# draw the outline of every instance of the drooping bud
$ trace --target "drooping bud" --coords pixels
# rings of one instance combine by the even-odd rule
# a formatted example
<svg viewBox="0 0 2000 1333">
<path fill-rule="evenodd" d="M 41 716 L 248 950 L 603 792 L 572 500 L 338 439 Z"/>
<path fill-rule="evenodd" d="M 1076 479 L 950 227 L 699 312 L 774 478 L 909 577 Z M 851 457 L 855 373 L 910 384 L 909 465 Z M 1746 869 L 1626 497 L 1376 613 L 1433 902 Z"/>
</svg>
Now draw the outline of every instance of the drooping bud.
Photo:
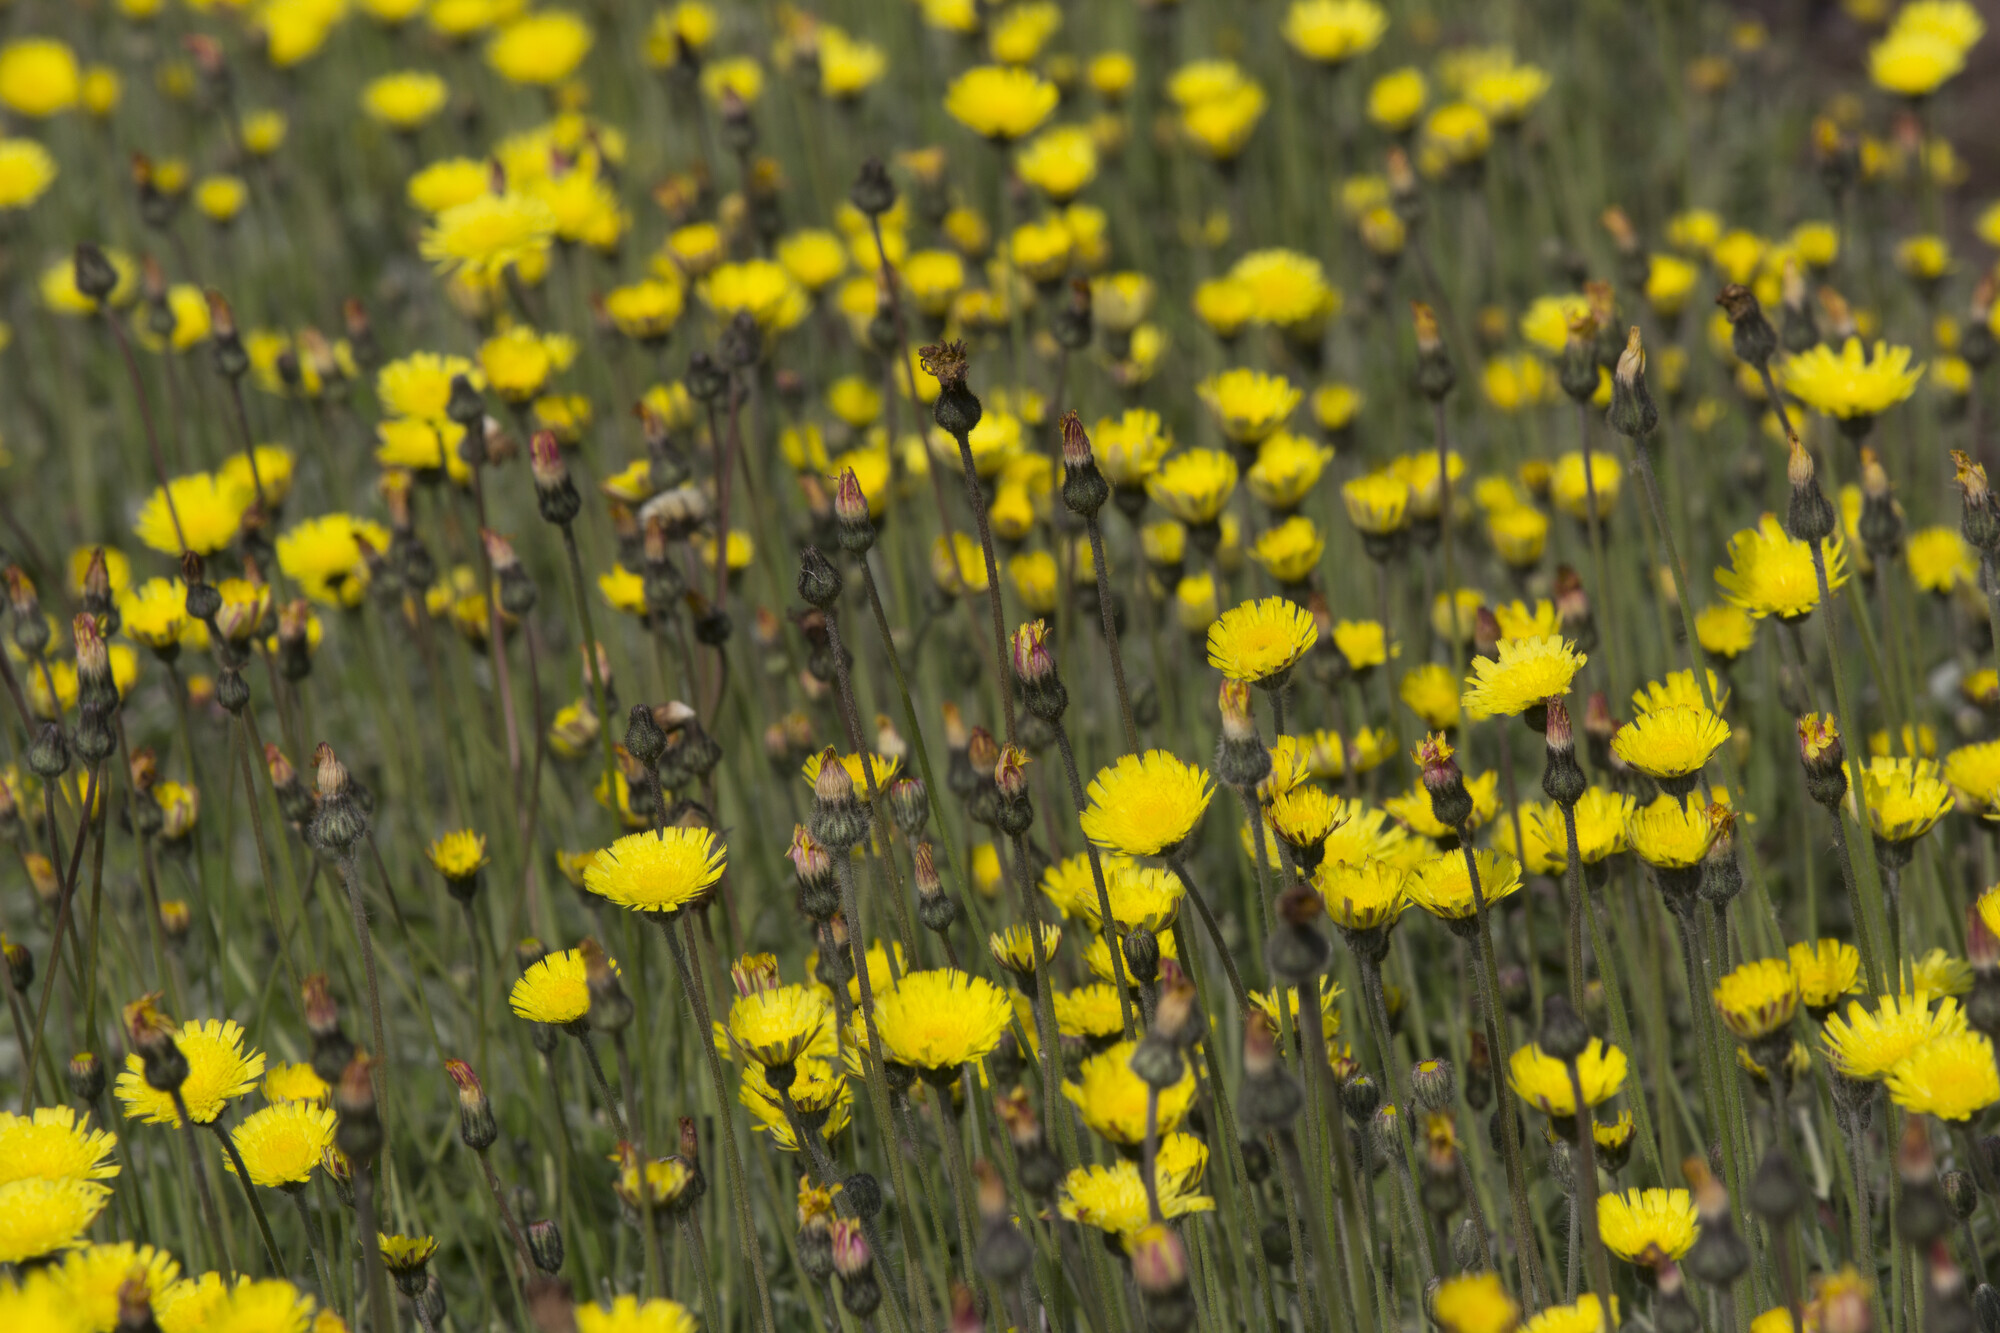
<svg viewBox="0 0 2000 1333">
<path fill-rule="evenodd" d="M 1732 283 L 1725 286 L 1716 299 L 1716 304 L 1723 309 L 1732 326 L 1732 348 L 1738 359 L 1762 371 L 1777 350 L 1777 335 L 1766 317 L 1754 292 L 1742 284 Z"/>
</svg>

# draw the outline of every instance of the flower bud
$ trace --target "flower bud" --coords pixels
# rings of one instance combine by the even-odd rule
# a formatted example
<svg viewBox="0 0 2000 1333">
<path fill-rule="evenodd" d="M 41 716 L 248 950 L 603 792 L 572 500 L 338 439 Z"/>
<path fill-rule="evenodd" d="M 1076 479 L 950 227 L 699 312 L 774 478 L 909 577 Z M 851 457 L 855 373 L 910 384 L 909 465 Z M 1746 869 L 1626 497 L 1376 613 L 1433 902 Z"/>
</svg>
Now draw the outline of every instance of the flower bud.
<svg viewBox="0 0 2000 1333">
<path fill-rule="evenodd" d="M 1473 814 L 1474 803 L 1453 756 L 1454 749 L 1441 733 L 1431 733 L 1412 754 L 1421 771 L 1421 780 L 1430 797 L 1434 816 L 1439 822 L 1454 830 L 1461 828 Z"/>
<path fill-rule="evenodd" d="M 866 496 L 853 469 L 847 467 L 838 478 L 833 505 L 838 540 L 842 549 L 851 555 L 864 556 L 872 546 L 876 536 Z"/>
<path fill-rule="evenodd" d="M 1793 539 L 1812 544 L 1826 540 L 1835 530 L 1837 518 L 1832 505 L 1819 486 L 1813 461 L 1794 434 L 1790 439 L 1787 471 L 1791 489 L 1787 528 Z"/>
<path fill-rule="evenodd" d="M 817 547 L 809 545 L 802 548 L 796 586 L 801 599 L 815 608 L 826 610 L 838 600 L 842 589 L 842 579 L 840 573 Z"/>
<path fill-rule="evenodd" d="M 865 159 L 849 192 L 849 200 L 857 210 L 873 219 L 894 207 L 897 195 L 896 187 L 881 158 L 872 156 Z"/>
<path fill-rule="evenodd" d="M 994 782 L 998 797 L 998 827 L 1011 836 L 1024 835 L 1033 823 L 1033 810 L 1025 768 L 1032 758 L 1025 752 L 1012 744 L 1002 748 L 993 772 Z"/>
<path fill-rule="evenodd" d="M 948 931 L 959 915 L 958 902 L 943 890 L 943 886 L 935 866 L 933 849 L 928 841 L 918 841 L 913 858 L 914 866 L 913 876 L 918 899 L 918 918 L 925 928 L 941 935 Z"/>
<path fill-rule="evenodd" d="M 1455 370 L 1443 343 L 1436 314 L 1430 306 L 1421 302 L 1411 302 L 1411 308 L 1417 346 L 1417 363 L 1414 375 L 1414 386 L 1421 395 L 1434 402 L 1442 400 L 1455 383 Z"/>
<path fill-rule="evenodd" d="M 1244 681 L 1225 680 L 1219 688 L 1218 703 L 1222 725 L 1217 754 L 1217 773 L 1224 783 L 1241 791 L 1252 791 L 1271 774 L 1270 753 L 1257 732 L 1251 710 L 1250 685 Z"/>
<path fill-rule="evenodd" d="M 335 1145 L 343 1155 L 355 1163 L 365 1165 L 379 1154 L 383 1145 L 384 1133 L 378 1114 L 372 1076 L 373 1060 L 364 1052 L 351 1059 L 334 1085 L 332 1102 L 336 1115 Z"/>
<path fill-rule="evenodd" d="M 822 752 L 820 767 L 815 780 L 815 794 L 809 829 L 814 839 L 823 844 L 835 855 L 843 855 L 867 836 L 868 823 L 867 812 L 856 795 L 852 778 L 836 751 L 829 747 Z"/>
<path fill-rule="evenodd" d="M 1587 779 L 1576 757 L 1571 720 L 1565 702 L 1558 697 L 1547 702 L 1545 726 L 1546 755 L 1542 786 L 1550 800 L 1566 810 L 1573 810 L 1587 789 Z"/>
<path fill-rule="evenodd" d="M 538 509 L 544 521 L 565 528 L 574 520 L 581 508 L 581 498 L 572 480 L 557 437 L 550 430 L 535 432 L 530 443 L 530 467 L 537 495 Z"/>
<path fill-rule="evenodd" d="M 559 1225 L 555 1219 L 539 1219 L 528 1223 L 525 1229 L 525 1240 L 532 1262 L 540 1272 L 553 1275 L 560 1272 L 565 1256 L 565 1245 Z"/>
<path fill-rule="evenodd" d="M 1094 516 L 1109 497 L 1110 489 L 1095 461 L 1089 438 L 1078 414 L 1073 410 L 1065 413 L 1060 423 L 1063 470 L 1062 494 L 1065 505 L 1075 514 L 1087 518 Z"/>
<path fill-rule="evenodd" d="M 1067 690 L 1058 673 L 1055 658 L 1048 645 L 1048 628 L 1040 619 L 1022 625 L 1016 632 L 1011 647 L 1013 672 L 1021 687 L 1024 705 L 1031 714 L 1052 725 L 1062 717 L 1068 702 Z"/>
<path fill-rule="evenodd" d="M 1631 326 L 1625 349 L 1619 357 L 1613 375 L 1613 399 L 1607 418 L 1614 429 L 1631 439 L 1642 440 L 1654 430 L 1658 423 L 1658 412 L 1647 387 L 1645 376 L 1645 355 L 1638 326 Z"/>
<path fill-rule="evenodd" d="M 933 405 L 933 417 L 937 426 L 962 442 L 983 416 L 979 399 L 965 386 L 969 360 L 963 342 L 952 341 L 925 346 L 919 351 L 920 364 L 939 382 L 940 392 Z M 970 447 L 961 443 L 961 453 Z"/>
<path fill-rule="evenodd" d="M 1777 350 L 1777 335 L 1766 317 L 1754 292 L 1740 284 L 1732 283 L 1725 286 L 1716 299 L 1716 304 L 1723 309 L 1732 326 L 1732 348 L 1738 359 L 1762 371 Z"/>
<path fill-rule="evenodd" d="M 490 1102 L 477 1076 L 468 1063 L 457 1060 L 446 1060 L 445 1068 L 458 1090 L 461 1141 L 476 1152 L 484 1153 L 497 1138 L 497 1129 Z"/>
</svg>

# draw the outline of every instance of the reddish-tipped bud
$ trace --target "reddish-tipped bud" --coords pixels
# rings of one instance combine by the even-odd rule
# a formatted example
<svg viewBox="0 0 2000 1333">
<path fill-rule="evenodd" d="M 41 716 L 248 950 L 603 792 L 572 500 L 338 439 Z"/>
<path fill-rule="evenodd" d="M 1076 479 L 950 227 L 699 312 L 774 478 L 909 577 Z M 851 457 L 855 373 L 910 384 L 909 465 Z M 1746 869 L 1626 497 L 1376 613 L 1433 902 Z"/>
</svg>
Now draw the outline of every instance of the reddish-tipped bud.
<svg viewBox="0 0 2000 1333">
<path fill-rule="evenodd" d="M 1187 1258 L 1180 1238 L 1165 1225 L 1155 1223 L 1143 1228 L 1133 1239 L 1130 1252 L 1131 1271 L 1135 1285 L 1149 1296 L 1161 1296 L 1177 1291 L 1186 1285 L 1188 1276 Z"/>
<path fill-rule="evenodd" d="M 781 983 L 777 957 L 770 953 L 744 955 L 731 964 L 730 971 L 732 982 L 739 996 L 746 997 L 778 989 Z"/>
<path fill-rule="evenodd" d="M 1012 644 L 1012 661 L 1015 674 L 1024 685 L 1039 684 L 1053 676 L 1056 668 L 1054 658 L 1047 644 L 1047 627 L 1044 621 L 1038 619 L 1022 625 L 1015 633 Z"/>
<path fill-rule="evenodd" d="M 976 772 L 991 772 L 998 762 L 1000 755 L 1000 745 L 990 731 L 983 727 L 973 727 L 965 744 L 968 758 Z"/>
<path fill-rule="evenodd" d="M 1007 745 L 1001 749 L 993 771 L 994 780 L 1004 801 L 1020 800 L 1028 794 L 1028 783 L 1025 768 L 1033 760 L 1024 750 L 1012 745 Z"/>
<path fill-rule="evenodd" d="M 858 1220 L 836 1216 L 830 1225 L 834 1271 L 844 1279 L 857 1277 L 867 1272 L 872 1266 L 872 1256 Z"/>
<path fill-rule="evenodd" d="M 835 518 L 843 524 L 859 524 L 868 522 L 870 518 L 868 502 L 857 475 L 851 467 L 842 471 L 838 478 L 833 504 Z"/>
</svg>

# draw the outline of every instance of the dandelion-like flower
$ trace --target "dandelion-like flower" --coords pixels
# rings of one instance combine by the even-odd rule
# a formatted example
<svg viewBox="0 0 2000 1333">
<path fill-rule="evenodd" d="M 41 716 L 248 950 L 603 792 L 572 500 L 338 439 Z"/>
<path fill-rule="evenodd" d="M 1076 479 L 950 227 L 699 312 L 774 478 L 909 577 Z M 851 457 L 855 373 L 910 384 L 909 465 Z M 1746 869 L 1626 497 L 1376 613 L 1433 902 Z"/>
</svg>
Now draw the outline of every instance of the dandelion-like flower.
<svg viewBox="0 0 2000 1333">
<path fill-rule="evenodd" d="M 515 1015 L 532 1022 L 558 1025 L 573 1024 L 587 1015 L 591 1006 L 584 953 L 579 949 L 571 949 L 546 955 L 528 968 L 516 982 L 510 993 L 510 1005 Z M 611 961 L 612 970 L 619 971 L 617 962 Z"/>
<path fill-rule="evenodd" d="M 1476 912 L 1471 875 L 1462 850 L 1441 853 L 1418 866 L 1406 883 L 1411 900 L 1431 914 L 1447 922 L 1470 920 Z M 1482 849 L 1476 852 L 1480 893 L 1488 907 L 1520 891 L 1522 883 L 1520 863 L 1503 852 Z"/>
<path fill-rule="evenodd" d="M 1072 1169 L 1060 1183 L 1057 1208 L 1061 1217 L 1117 1237 L 1130 1237 L 1146 1226 L 1150 1219 L 1147 1193 L 1138 1162 L 1123 1158 L 1108 1166 L 1083 1166 Z M 1214 1209 L 1213 1199 L 1198 1192 L 1207 1162 L 1207 1147 L 1190 1134 L 1163 1134 L 1156 1157 L 1155 1180 L 1162 1216 L 1175 1217 Z"/>
<path fill-rule="evenodd" d="M 1780 387 L 1822 415 L 1845 419 L 1875 417 L 1911 397 L 1925 370 L 1922 362 L 1911 366 L 1912 349 L 1876 342 L 1871 354 L 1857 337 L 1848 337 L 1837 351 L 1825 342 L 1785 359 L 1777 368 Z"/>
<path fill-rule="evenodd" d="M 827 993 L 821 988 L 791 984 L 753 991 L 737 998 L 729 1011 L 727 1030 L 731 1045 L 766 1067 L 794 1064 L 834 1018 Z"/>
<path fill-rule="evenodd" d="M 210 1124 L 222 1114 L 229 1101 L 250 1091 L 263 1075 L 266 1061 L 263 1053 L 243 1048 L 244 1029 L 232 1020 L 209 1019 L 181 1025 L 173 1031 L 173 1039 L 188 1063 L 189 1073 L 179 1092 L 190 1118 L 197 1124 Z M 124 1069 L 115 1081 L 114 1092 L 129 1117 L 152 1123 L 181 1124 L 172 1095 L 153 1088 L 145 1080 L 143 1061 L 136 1052 L 127 1054 Z"/>
<path fill-rule="evenodd" d="M 1124 1040 L 1084 1059 L 1076 1081 L 1065 1080 L 1062 1086 L 1065 1097 L 1076 1106 L 1088 1128 L 1115 1144 L 1134 1146 L 1144 1142 L 1148 1086 L 1129 1068 L 1137 1043 Z M 1192 1067 L 1184 1067 L 1180 1079 L 1158 1093 L 1157 1132 L 1164 1136 L 1178 1128 L 1191 1107 L 1197 1089 Z"/>
<path fill-rule="evenodd" d="M 155 489 L 142 506 L 134 525 L 134 534 L 150 549 L 177 556 L 184 549 L 205 555 L 224 549 L 235 537 L 255 495 L 208 472 L 170 478 L 166 490 Z"/>
<path fill-rule="evenodd" d="M 1170 458 L 1148 477 L 1145 484 L 1148 495 L 1181 522 L 1198 528 L 1216 523 L 1238 480 L 1238 465 L 1228 454 L 1213 450 L 1191 449 Z"/>
<path fill-rule="evenodd" d="M 491 282 L 500 278 L 511 266 L 518 272 L 527 266 L 544 260 L 555 238 L 557 218 L 550 206 L 537 196 L 512 192 L 504 194 L 486 193 L 442 211 L 422 235 L 419 253 L 446 275 L 461 275 L 476 282 Z"/>
<path fill-rule="evenodd" d="M 32 1177 L 0 1185 L 0 1263 L 18 1264 L 74 1246 L 109 1201 L 111 1188 L 94 1181 Z"/>
<path fill-rule="evenodd" d="M 1215 416 L 1224 434 L 1237 444 L 1256 445 L 1282 427 L 1303 397 L 1302 391 L 1282 377 L 1242 367 L 1225 371 L 1200 383 L 1196 393 Z"/>
<path fill-rule="evenodd" d="M 1702 864 L 1719 833 L 1718 825 L 1708 806 L 1700 801 L 1661 796 L 1648 805 L 1633 812 L 1627 820 L 1627 838 L 1641 861 L 1658 869 L 1685 870 Z"/>
<path fill-rule="evenodd" d="M 69 1304 L 73 1318 L 66 1323 L 8 1323 L 7 1327 L 57 1329 L 66 1327 L 77 1333 L 116 1328 L 119 1322 L 120 1294 L 128 1282 L 142 1288 L 148 1300 L 156 1303 L 180 1276 L 180 1264 L 168 1253 L 151 1245 L 119 1242 L 103 1244 L 86 1244 L 70 1250 L 46 1273 Z M 0 1321 L 7 1317 L 0 1309 Z"/>
<path fill-rule="evenodd" d="M 1697 1213 L 1688 1189 L 1646 1188 L 1602 1195 L 1598 1198 L 1598 1222 L 1601 1239 L 1608 1250 L 1627 1262 L 1642 1263 L 1647 1250 L 1656 1248 L 1669 1259 L 1679 1260 L 1692 1246 L 1699 1231 Z"/>
<path fill-rule="evenodd" d="M 1800 989 L 1787 959 L 1762 959 L 1743 963 L 1720 979 L 1712 994 L 1725 1026 L 1740 1039 L 1747 1042 L 1763 1040 L 1790 1024 L 1800 1002 Z"/>
<path fill-rule="evenodd" d="M 1459 701 L 1466 714 L 1473 719 L 1495 716 L 1516 716 L 1549 699 L 1568 694 L 1574 676 L 1588 660 L 1572 643 L 1554 634 L 1539 637 L 1502 639 L 1497 648 L 1497 659 L 1482 656 L 1472 661 L 1472 678 Z"/>
<path fill-rule="evenodd" d="M 955 969 L 945 968 L 907 973 L 876 1000 L 876 1025 L 886 1052 L 898 1062 L 931 1072 L 952 1071 L 993 1051 L 1013 1016 L 1013 1007 L 1005 992 L 990 982 Z"/>
<path fill-rule="evenodd" d="M 1080 819 L 1082 831 L 1096 845 L 1132 856 L 1157 856 L 1177 847 L 1192 831 L 1206 809 L 1214 791 L 1208 772 L 1163 750 L 1153 750 L 1140 755 L 1124 755 L 1112 766 L 1101 770 L 1090 785 L 1087 806 Z"/>
<path fill-rule="evenodd" d="M 1824 938 L 1813 942 L 1800 941 L 1792 944 L 1788 951 L 1788 961 L 1799 988 L 1800 1001 L 1808 1010 L 1822 1013 L 1830 1009 L 1843 997 L 1859 990 L 1861 959 L 1856 947 L 1839 940 Z"/>
<path fill-rule="evenodd" d="M 1608 1318 L 1606 1305 L 1597 1295 L 1587 1293 L 1580 1296 L 1572 1304 L 1547 1306 L 1523 1323 L 1519 1333 L 1611 1333 L 1620 1327 L 1617 1297 L 1609 1297 Z"/>
<path fill-rule="evenodd" d="M 1551 1117 L 1572 1117 L 1579 1113 L 1567 1066 L 1559 1059 L 1546 1053 L 1538 1044 L 1529 1043 L 1515 1050 L 1509 1059 L 1509 1085 L 1523 1100 Z M 1593 1036 L 1576 1062 L 1585 1105 L 1595 1107 L 1610 1099 L 1622 1088 L 1630 1066 L 1625 1052 Z"/>
<path fill-rule="evenodd" d="M 1406 871 L 1385 861 L 1373 859 L 1338 861 L 1329 856 L 1314 875 L 1313 885 L 1320 896 L 1330 920 L 1347 932 L 1361 932 L 1392 925 L 1410 904 Z"/>
<path fill-rule="evenodd" d="M 1905 1058 L 1928 1043 L 1968 1030 L 1967 1020 L 1957 1001 L 1920 989 L 1911 994 L 1879 997 L 1871 1009 L 1858 1000 L 1849 1002 L 1844 1013 L 1825 1019 L 1822 1041 L 1833 1069 L 1846 1078 L 1867 1081 L 1881 1080 Z"/>
<path fill-rule="evenodd" d="M 1772 615 L 1792 621 L 1808 614 L 1819 604 L 1819 589 L 1810 546 L 1789 536 L 1775 515 L 1766 513 L 1756 528 L 1739 531 L 1728 542 L 1729 566 L 1717 566 L 1714 577 L 1729 601 L 1757 620 Z M 1837 534 L 1827 539 L 1823 549 L 1829 591 L 1843 587 L 1848 577 L 1845 543 Z"/>
<path fill-rule="evenodd" d="M 1862 771 L 1868 814 L 1877 839 L 1905 847 L 1936 824 L 1952 808 L 1951 790 L 1934 761 L 1906 757 L 1874 756 Z"/>
<path fill-rule="evenodd" d="M 327 1149 L 332 1146 L 336 1120 L 334 1110 L 306 1101 L 287 1101 L 255 1111 L 230 1132 L 252 1183 L 273 1189 L 306 1184 Z M 235 1162 L 225 1159 L 225 1167 L 234 1175 Z"/>
<path fill-rule="evenodd" d="M 584 872 L 584 888 L 612 902 L 633 911 L 673 913 L 695 900 L 720 878 L 726 863 L 725 848 L 710 829 L 675 827 L 626 835 L 598 854 Z"/>
<path fill-rule="evenodd" d="M 961 124 L 988 139 L 1005 142 L 1024 137 L 1039 127 L 1055 109 L 1060 98 L 1056 86 L 1027 69 L 989 65 L 970 68 L 951 83 L 944 101 L 946 112 Z"/>
<path fill-rule="evenodd" d="M 2000 1069 L 1996 1068 L 1993 1042 L 1983 1033 L 1968 1030 L 1934 1038 L 1899 1060 L 1885 1079 L 1889 1097 L 1896 1105 L 1913 1114 L 1936 1116 L 1944 1120 L 1965 1121 L 1977 1112 L 2000 1101 Z"/>
<path fill-rule="evenodd" d="M 55 1180 L 105 1180 L 117 1177 L 121 1167 L 110 1159 L 118 1138 L 108 1130 L 91 1128 L 87 1114 L 80 1117 L 74 1108 L 66 1106 L 37 1107 L 25 1116 L 0 1110 L 0 1185 L 31 1178 Z"/>
<path fill-rule="evenodd" d="M 1517 1328 L 1521 1312 L 1520 1307 L 1504 1288 L 1498 1274 L 1490 1271 L 1463 1272 L 1440 1282 L 1431 1300 L 1431 1316 L 1445 1333 L 1512 1333 Z"/>
<path fill-rule="evenodd" d="M 1231 608 L 1209 627 L 1207 638 L 1208 659 L 1227 679 L 1267 685 L 1284 679 L 1299 659 L 1317 643 L 1318 633 L 1314 618 L 1306 609 L 1285 597 L 1272 597 Z"/>
<path fill-rule="evenodd" d="M 1633 768 L 1666 784 L 1697 775 L 1731 734 L 1728 723 L 1702 705 L 1672 705 L 1640 713 L 1633 721 L 1621 727 L 1612 738 L 1612 752 Z"/>
<path fill-rule="evenodd" d="M 1371 536 L 1387 536 L 1402 530 L 1408 524 L 1411 495 L 1410 483 L 1390 472 L 1382 471 L 1367 474 L 1344 483 L 1342 487 L 1343 503 L 1350 521 L 1358 532 Z"/>
<path fill-rule="evenodd" d="M 620 1295 L 607 1302 L 579 1304 L 573 1308 L 577 1333 L 698 1333 L 698 1320 L 692 1311 L 675 1301 L 659 1298 L 642 1300 L 632 1295 Z"/>
</svg>

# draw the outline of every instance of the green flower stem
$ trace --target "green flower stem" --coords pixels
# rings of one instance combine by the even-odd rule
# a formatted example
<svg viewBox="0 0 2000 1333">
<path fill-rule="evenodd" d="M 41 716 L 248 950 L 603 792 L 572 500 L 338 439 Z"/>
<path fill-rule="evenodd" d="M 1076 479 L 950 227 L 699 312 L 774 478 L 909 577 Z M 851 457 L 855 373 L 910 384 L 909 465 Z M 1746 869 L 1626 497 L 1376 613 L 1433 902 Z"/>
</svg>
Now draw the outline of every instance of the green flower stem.
<svg viewBox="0 0 2000 1333">
<path fill-rule="evenodd" d="M 214 1134 L 227 1156 L 255 1219 L 273 1275 L 282 1275 L 287 1272 L 287 1267 L 278 1248 L 267 1218 L 242 1158 L 230 1135 L 223 1129 L 219 1121 L 208 1121 L 208 1127 Z"/>
<path fill-rule="evenodd" d="M 1586 887 L 1579 887 L 1579 909 L 1588 925 L 1592 953 L 1596 960 L 1604 988 L 1614 1044 L 1631 1053 L 1637 1050 L 1612 952 L 1604 937 L 1604 930 Z M 1642 1155 L 1658 1180 L 1667 1181 L 1662 1155 L 1643 1085 L 1629 1098 Z M 1569 824 L 1572 861 L 1577 859 L 1573 811 L 1565 811 Z M 1664 1096 L 1664 1089 L 1656 1089 L 1656 1093 Z"/>
<path fill-rule="evenodd" d="M 976 471 L 968 434 L 960 433 L 956 436 L 968 505 L 973 515 L 980 541 L 987 582 L 986 597 L 990 613 L 994 672 L 993 682 L 1001 703 L 1007 744 L 1017 743 L 1015 712 L 1007 660 L 1007 645 L 998 569 L 984 497 Z"/>
<path fill-rule="evenodd" d="M 1195 882 L 1186 864 L 1184 848 L 1176 848 L 1167 857 L 1169 866 L 1181 881 L 1187 897 L 1195 906 L 1207 933 L 1218 952 L 1240 1014 L 1248 1012 L 1250 1007 L 1246 991 L 1231 952 L 1227 947 L 1209 907 Z M 1184 953 L 1182 960 L 1184 967 L 1187 961 Z"/>
<path fill-rule="evenodd" d="M 335 1306 L 337 1294 L 329 1277 L 323 1250 L 324 1242 L 319 1225 L 306 1205 L 302 1185 L 286 1187 L 285 1192 L 291 1196 L 299 1216 L 314 1270 L 316 1283 L 322 1304 L 331 1309 Z"/>
<path fill-rule="evenodd" d="M 1109 572 L 1100 524 L 1094 513 L 1085 516 L 1085 525 L 1093 556 L 1093 570 L 1097 588 L 1102 627 L 1120 711 L 1120 719 L 1127 752 L 1138 754 L 1140 748 L 1115 623 Z"/>
<path fill-rule="evenodd" d="M 1594 1130 L 1594 1110 L 1584 1096 L 1577 1062 L 1572 1059 L 1565 1063 L 1577 1112 L 1575 1119 L 1580 1159 L 1576 1194 L 1583 1245 L 1593 1290 L 1602 1299 L 1608 1299 L 1613 1290 L 1607 1256 L 1599 1230 L 1598 1219 L 1598 1188 Z"/>
<path fill-rule="evenodd" d="M 1317 1148 L 1324 1154 L 1328 1142 L 1321 1121 L 1324 1116 L 1339 1117 L 1338 1091 L 1334 1088 L 1323 1022 L 1318 1012 L 1317 983 L 1301 982 L 1294 986 L 1295 1005 L 1299 1015 L 1309 1082 L 1318 1092 L 1313 1128 Z M 1361 1329 L 1352 1292 L 1347 1238 L 1339 1216 L 1337 1199 L 1329 1196 L 1315 1216 L 1315 1252 L 1320 1258 L 1321 1274 L 1331 1274 L 1329 1281 L 1339 1299 L 1349 1328 Z M 1346 1177 L 1346 1145 L 1336 1119 L 1336 1132 L 1332 1142 L 1332 1154 L 1340 1159 L 1339 1178 Z M 1305 1180 L 1324 1181 L 1323 1162 L 1319 1174 Z M 1327 1218 L 1332 1218 L 1330 1247 Z M 1315 1193 L 1323 1193 L 1323 1185 L 1316 1184 Z"/>
<path fill-rule="evenodd" d="M 1135 1036 L 1135 1018 L 1130 984 L 1118 936 L 1117 924 L 1113 915 L 1099 849 L 1095 843 L 1086 840 L 1086 853 L 1100 910 L 1100 919 L 1108 935 L 1113 984 L 1119 998 L 1123 1039 L 1132 1040 Z M 1058 717 L 1053 726 L 1071 799 L 1080 819 L 1088 807 L 1073 749 L 1066 727 Z"/>
</svg>

